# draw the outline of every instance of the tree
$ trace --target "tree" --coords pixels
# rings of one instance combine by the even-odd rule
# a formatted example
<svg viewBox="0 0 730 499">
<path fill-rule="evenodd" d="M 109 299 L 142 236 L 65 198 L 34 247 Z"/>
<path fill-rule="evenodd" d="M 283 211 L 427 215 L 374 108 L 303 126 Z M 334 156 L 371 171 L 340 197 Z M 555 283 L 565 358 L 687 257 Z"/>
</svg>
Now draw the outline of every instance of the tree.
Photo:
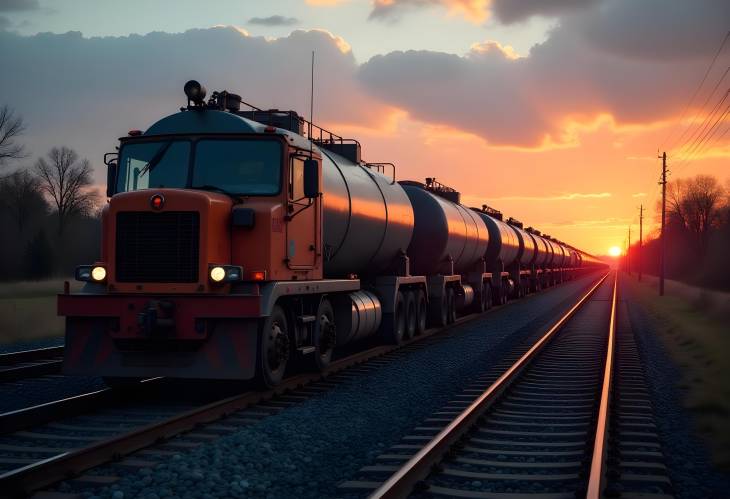
<svg viewBox="0 0 730 499">
<path fill-rule="evenodd" d="M 724 205 L 726 193 L 715 177 L 707 175 L 699 175 L 688 179 L 679 179 L 671 183 L 668 190 L 668 208 L 670 221 L 690 233 L 701 255 L 704 255 L 706 251 L 711 229 L 720 221 L 721 209 Z"/>
<path fill-rule="evenodd" d="M 86 215 L 92 212 L 96 204 L 97 194 L 91 188 L 92 169 L 90 163 L 87 159 L 79 160 L 78 154 L 72 149 L 65 147 L 55 147 L 47 154 L 47 158 L 39 158 L 35 166 L 36 171 L 40 181 L 41 188 L 51 200 L 56 209 L 58 220 L 58 233 L 62 236 L 69 217 L 76 215 Z"/>
<path fill-rule="evenodd" d="M 48 207 L 42 193 L 39 179 L 31 174 L 26 170 L 18 170 L 0 181 L 0 204 L 9 214 L 17 226 L 18 232 L 22 234 L 27 225 L 31 220 L 43 215 L 47 212 Z"/>
<path fill-rule="evenodd" d="M 3 166 L 11 160 L 18 159 L 25 157 L 24 147 L 16 142 L 18 137 L 24 133 L 25 127 L 22 117 L 18 116 L 9 106 L 3 105 L 0 109 L 0 166 Z"/>
</svg>

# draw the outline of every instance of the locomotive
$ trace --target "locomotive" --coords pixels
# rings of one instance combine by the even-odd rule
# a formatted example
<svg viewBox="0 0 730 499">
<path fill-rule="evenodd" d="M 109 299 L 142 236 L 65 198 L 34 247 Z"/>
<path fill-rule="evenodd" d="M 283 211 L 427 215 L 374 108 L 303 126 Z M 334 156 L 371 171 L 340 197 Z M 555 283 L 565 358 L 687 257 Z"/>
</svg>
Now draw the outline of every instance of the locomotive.
<svg viewBox="0 0 730 499">
<path fill-rule="evenodd" d="M 432 327 L 453 323 L 459 314 L 479 312 L 604 265 L 594 257 L 523 225 L 484 205 L 475 209 L 461 205 L 459 193 L 430 177 L 424 182 L 396 181 L 394 164 L 365 162 L 361 158 L 361 145 L 307 121 L 294 111 L 263 110 L 245 103 L 238 95 L 225 91 L 212 93 L 206 102 L 206 89 L 194 80 L 184 86 L 188 106 L 154 123 L 145 132 L 133 131 L 121 139 L 117 152 L 106 155 L 108 205 L 103 209 L 100 261 L 76 268 L 76 279 L 86 283 L 80 292 L 65 292 L 58 297 L 58 313 L 66 318 L 64 374 L 103 376 L 108 382 L 154 376 L 243 380 L 255 378 L 264 386 L 276 386 L 291 365 L 304 363 L 315 369 L 326 369 L 336 348 L 376 335 L 396 345 Z"/>
</svg>

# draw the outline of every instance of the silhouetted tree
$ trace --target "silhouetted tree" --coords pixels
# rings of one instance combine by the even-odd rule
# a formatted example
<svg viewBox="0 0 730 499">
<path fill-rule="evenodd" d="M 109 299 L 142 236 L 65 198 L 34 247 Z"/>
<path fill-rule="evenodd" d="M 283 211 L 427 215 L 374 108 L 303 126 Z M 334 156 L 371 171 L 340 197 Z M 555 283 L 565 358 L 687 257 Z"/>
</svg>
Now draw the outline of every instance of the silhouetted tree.
<svg viewBox="0 0 730 499">
<path fill-rule="evenodd" d="M 53 259 L 54 255 L 50 244 L 43 230 L 40 230 L 32 239 L 27 246 L 24 265 L 25 269 L 25 274 L 29 279 L 37 280 L 49 277 L 53 271 Z"/>
<path fill-rule="evenodd" d="M 24 148 L 22 145 L 17 143 L 17 139 L 25 130 L 25 125 L 22 118 L 16 114 L 9 106 L 3 105 L 0 109 L 0 167 L 6 165 L 10 160 L 19 159 L 25 157 Z"/>
<path fill-rule="evenodd" d="M 710 230 L 719 222 L 722 205 L 726 194 L 724 190 L 715 177 L 707 175 L 698 175 L 688 179 L 679 179 L 670 183 L 668 191 L 668 214 L 671 222 L 690 233 L 701 255 L 705 255 L 710 234 Z"/>
<path fill-rule="evenodd" d="M 79 160 L 78 154 L 72 149 L 65 147 L 55 147 L 48 153 L 47 158 L 39 158 L 35 166 L 36 171 L 40 181 L 42 190 L 47 194 L 56 210 L 58 221 L 58 233 L 62 236 L 69 217 L 75 215 L 86 215 L 92 212 L 98 195 L 91 188 L 92 169 L 90 163 L 87 159 Z"/>
<path fill-rule="evenodd" d="M 31 174 L 26 170 L 18 170 L 0 181 L 0 204 L 8 213 L 15 223 L 19 233 L 23 233 L 26 225 L 34 219 L 46 214 L 48 207 L 41 190 L 39 179 Z"/>
</svg>

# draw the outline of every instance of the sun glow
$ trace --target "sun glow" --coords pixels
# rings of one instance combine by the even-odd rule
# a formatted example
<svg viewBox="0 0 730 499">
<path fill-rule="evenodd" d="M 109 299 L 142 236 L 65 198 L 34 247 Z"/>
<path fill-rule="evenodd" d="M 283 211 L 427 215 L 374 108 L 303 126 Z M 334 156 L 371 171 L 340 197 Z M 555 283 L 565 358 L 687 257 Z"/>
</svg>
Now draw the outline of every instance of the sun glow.
<svg viewBox="0 0 730 499">
<path fill-rule="evenodd" d="M 617 257 L 621 255 L 622 251 L 620 247 L 616 246 L 613 246 L 608 249 L 608 254 L 613 257 Z"/>
</svg>

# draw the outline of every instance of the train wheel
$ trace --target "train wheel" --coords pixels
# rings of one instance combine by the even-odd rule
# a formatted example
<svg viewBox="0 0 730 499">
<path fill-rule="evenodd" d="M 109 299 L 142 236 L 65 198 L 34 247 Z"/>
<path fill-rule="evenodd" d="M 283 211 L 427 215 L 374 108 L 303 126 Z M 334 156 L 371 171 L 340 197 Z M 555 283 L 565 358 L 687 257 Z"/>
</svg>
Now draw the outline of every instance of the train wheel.
<svg viewBox="0 0 730 499">
<path fill-rule="evenodd" d="M 434 326 L 439 327 L 446 326 L 448 319 L 448 301 L 447 292 L 431 301 L 429 311 L 429 322 Z"/>
<path fill-rule="evenodd" d="M 451 324 L 455 322 L 456 318 L 456 306 L 455 293 L 453 288 L 449 288 L 447 291 L 447 308 L 448 310 L 447 323 Z"/>
<path fill-rule="evenodd" d="M 315 348 L 313 356 L 314 369 L 321 371 L 329 366 L 337 338 L 336 326 L 334 318 L 334 311 L 330 301 L 326 299 L 322 299 L 318 308 L 313 340 Z"/>
<path fill-rule="evenodd" d="M 406 328 L 405 313 L 405 302 L 403 293 L 399 291 L 396 297 L 396 301 L 394 305 L 394 312 L 389 314 L 384 314 L 383 319 L 383 333 L 384 339 L 387 343 L 396 344 L 401 344 L 403 340 Z"/>
<path fill-rule="evenodd" d="M 416 329 L 415 334 L 419 335 L 425 332 L 426 328 L 427 316 L 427 304 L 425 294 L 423 290 L 419 289 L 416 293 Z"/>
<path fill-rule="evenodd" d="M 273 309 L 271 314 L 266 320 L 262 329 L 259 347 L 257 377 L 260 384 L 265 387 L 272 387 L 281 382 L 289 359 L 290 349 L 290 340 L 286 316 L 282 308 L 276 304 Z"/>
<path fill-rule="evenodd" d="M 472 311 L 478 313 L 484 312 L 487 308 L 486 295 L 486 285 L 483 283 L 475 298 L 474 302 L 472 306 Z"/>
<path fill-rule="evenodd" d="M 417 316 L 416 297 L 412 291 L 408 291 L 404 294 L 405 300 L 405 325 L 404 338 L 409 339 L 415 336 L 417 327 Z"/>
</svg>

